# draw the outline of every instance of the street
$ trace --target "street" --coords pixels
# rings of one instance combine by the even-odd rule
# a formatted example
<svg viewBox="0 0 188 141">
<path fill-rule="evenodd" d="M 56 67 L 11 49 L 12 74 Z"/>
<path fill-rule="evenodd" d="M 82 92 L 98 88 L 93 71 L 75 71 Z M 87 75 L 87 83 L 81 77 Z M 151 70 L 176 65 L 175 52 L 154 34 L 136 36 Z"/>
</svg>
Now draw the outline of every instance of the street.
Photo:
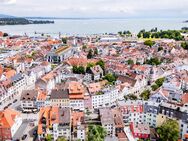
<svg viewBox="0 0 188 141">
<path fill-rule="evenodd" d="M 34 130 L 37 130 L 37 124 L 38 118 L 38 114 L 32 114 L 34 113 L 28 114 L 20 113 L 22 114 L 23 122 L 22 124 L 14 136 L 13 139 L 20 139 L 21 141 L 21 137 L 26 134 L 27 134 L 27 141 L 32 141 L 34 136 L 33 135 Z"/>
<path fill-rule="evenodd" d="M 7 107 L 10 108 L 15 109 L 16 111 L 16 109 L 20 104 L 20 96 L 22 95 L 18 94 L 20 95 L 17 95 L 13 97 L 10 99 L 8 99 L 0 105 L 0 110 L 3 110 L 5 106 L 6 106 L 11 103 L 11 105 Z M 13 101 L 18 100 L 15 102 Z"/>
</svg>

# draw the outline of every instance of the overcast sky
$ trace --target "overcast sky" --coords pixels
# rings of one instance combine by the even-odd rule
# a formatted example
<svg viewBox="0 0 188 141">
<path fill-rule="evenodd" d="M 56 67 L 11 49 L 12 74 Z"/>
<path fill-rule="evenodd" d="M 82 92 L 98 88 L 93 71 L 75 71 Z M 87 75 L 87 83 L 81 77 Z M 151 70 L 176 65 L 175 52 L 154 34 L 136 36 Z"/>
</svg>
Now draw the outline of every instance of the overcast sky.
<svg viewBox="0 0 188 141">
<path fill-rule="evenodd" d="M 176 17 L 184 18 L 188 18 L 188 0 L 0 0 L 0 14 L 7 14 L 17 16 L 41 16 L 72 17 L 112 17 L 114 18 L 123 17 L 127 18 L 132 17 L 142 17 L 140 18 L 151 17 L 155 18 L 158 17 L 167 17 L 178 18 Z"/>
</svg>

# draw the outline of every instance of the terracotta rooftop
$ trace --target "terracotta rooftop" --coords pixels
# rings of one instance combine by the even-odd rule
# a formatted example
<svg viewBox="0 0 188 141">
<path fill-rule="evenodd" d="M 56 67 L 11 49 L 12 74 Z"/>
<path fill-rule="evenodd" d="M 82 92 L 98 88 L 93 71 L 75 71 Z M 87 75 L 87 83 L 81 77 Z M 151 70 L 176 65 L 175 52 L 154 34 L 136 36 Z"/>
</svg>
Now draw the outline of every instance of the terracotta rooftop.
<svg viewBox="0 0 188 141">
<path fill-rule="evenodd" d="M 79 122 L 82 123 L 84 119 L 84 113 L 83 112 L 79 112 L 76 111 L 72 112 L 72 123 L 73 127 L 77 126 L 77 125 Z"/>
<path fill-rule="evenodd" d="M 16 117 L 16 116 L 20 116 L 20 113 L 12 109 L 7 109 L 3 111 L 0 111 L 0 129 L 1 127 L 4 128 L 11 128 L 13 126 L 15 121 L 14 121 Z"/>
<path fill-rule="evenodd" d="M 183 94 L 181 100 L 182 98 L 182 103 L 184 104 L 188 103 L 188 93 L 184 93 L 186 94 Z"/>
<path fill-rule="evenodd" d="M 124 124 L 123 119 L 121 112 L 117 109 L 112 109 L 112 113 L 114 117 L 114 120 L 116 128 L 124 128 Z"/>
<path fill-rule="evenodd" d="M 37 100 L 41 101 L 45 101 L 47 96 L 46 92 L 40 91 L 39 89 L 39 93 L 37 97 Z"/>
<path fill-rule="evenodd" d="M 16 74 L 16 71 L 14 70 L 10 70 L 4 73 L 7 79 L 11 78 L 12 77 Z"/>
<path fill-rule="evenodd" d="M 59 124 L 70 124 L 71 115 L 70 114 L 70 109 L 68 108 L 51 107 L 50 107 L 44 107 L 40 109 L 39 116 L 38 130 L 38 134 L 42 134 L 46 128 L 50 128 L 49 127 L 56 123 Z"/>
<path fill-rule="evenodd" d="M 99 82 L 97 83 L 91 83 L 88 85 L 88 89 L 90 93 L 94 93 L 100 91 L 101 90 L 101 86 Z"/>
<path fill-rule="evenodd" d="M 70 81 L 68 85 L 70 86 L 68 86 L 69 98 L 74 99 L 84 98 L 84 87 L 83 86 L 80 82 L 72 81 L 71 82 Z"/>
</svg>

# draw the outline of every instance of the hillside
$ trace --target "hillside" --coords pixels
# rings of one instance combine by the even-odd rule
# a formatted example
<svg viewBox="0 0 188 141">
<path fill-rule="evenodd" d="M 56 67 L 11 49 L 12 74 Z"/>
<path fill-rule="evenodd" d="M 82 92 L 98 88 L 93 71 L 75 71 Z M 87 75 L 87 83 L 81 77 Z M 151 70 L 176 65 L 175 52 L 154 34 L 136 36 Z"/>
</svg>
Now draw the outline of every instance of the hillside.
<svg viewBox="0 0 188 141">
<path fill-rule="evenodd" d="M 6 16 L 2 17 L 4 16 L 0 17 L 0 25 L 20 25 L 35 24 L 53 24 L 54 22 L 55 21 L 43 20 L 29 20 L 25 18 L 23 18 L 17 17 L 19 18 L 15 17 L 4 17 Z"/>
</svg>

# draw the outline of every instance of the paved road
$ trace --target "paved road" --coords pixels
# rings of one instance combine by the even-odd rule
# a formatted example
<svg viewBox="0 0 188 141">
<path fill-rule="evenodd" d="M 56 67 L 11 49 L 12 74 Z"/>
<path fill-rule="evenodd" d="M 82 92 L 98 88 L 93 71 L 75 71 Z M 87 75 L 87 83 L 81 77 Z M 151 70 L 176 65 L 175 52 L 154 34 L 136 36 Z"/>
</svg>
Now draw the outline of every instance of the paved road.
<svg viewBox="0 0 188 141">
<path fill-rule="evenodd" d="M 0 110 L 3 110 L 5 106 L 6 106 L 10 103 L 12 103 L 12 105 L 11 105 L 7 108 L 11 108 L 16 109 L 14 108 L 20 105 L 20 96 L 22 95 L 19 94 L 13 97 L 14 98 L 9 99 L 5 102 L 3 102 L 0 106 Z M 17 102 L 13 103 L 13 102 L 16 98 Z"/>
<path fill-rule="evenodd" d="M 21 94 L 22 93 L 18 94 L 12 97 L 11 98 L 6 100 L 6 102 L 3 102 L 0 106 L 0 110 L 3 110 L 5 106 L 6 106 L 10 103 L 12 103 L 12 105 L 7 108 L 11 108 L 16 109 L 20 104 L 20 100 Z M 28 86 L 24 89 L 26 90 L 27 89 L 34 89 L 35 88 L 34 85 L 30 85 L 32 86 Z M 15 103 L 12 102 L 15 100 L 17 100 L 17 102 Z"/>
<path fill-rule="evenodd" d="M 21 138 L 24 134 L 25 133 L 25 129 L 26 129 L 29 123 L 28 121 L 24 120 L 22 124 L 15 134 L 13 138 L 14 140 L 18 139 L 21 140 Z"/>
<path fill-rule="evenodd" d="M 21 137 L 25 134 L 27 134 L 27 139 L 24 140 L 28 141 L 32 141 L 33 139 L 33 134 L 34 130 L 38 129 L 37 128 L 37 124 L 38 114 L 24 114 L 22 113 L 23 122 L 19 129 L 17 131 L 13 138 L 14 139 L 20 139 L 21 141 Z M 33 127 L 31 124 L 31 123 L 35 125 Z"/>
</svg>

